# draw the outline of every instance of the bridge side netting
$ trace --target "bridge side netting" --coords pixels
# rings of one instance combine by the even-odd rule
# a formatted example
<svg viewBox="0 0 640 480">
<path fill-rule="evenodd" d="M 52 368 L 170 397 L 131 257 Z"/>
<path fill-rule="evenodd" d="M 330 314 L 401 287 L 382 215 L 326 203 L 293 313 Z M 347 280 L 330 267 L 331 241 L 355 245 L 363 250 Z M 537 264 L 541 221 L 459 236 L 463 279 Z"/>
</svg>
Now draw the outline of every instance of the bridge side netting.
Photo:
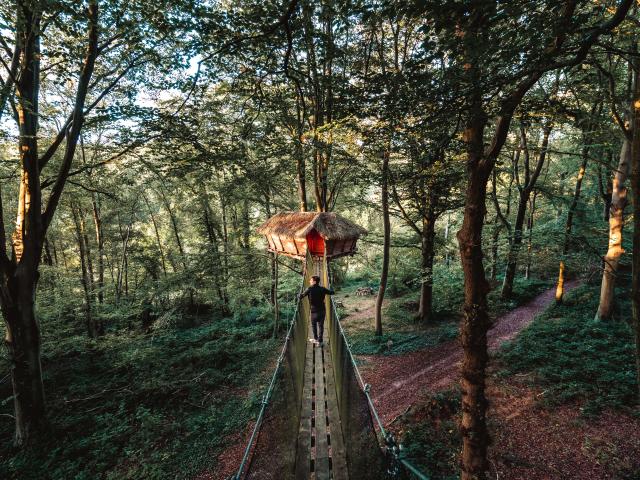
<svg viewBox="0 0 640 480">
<path fill-rule="evenodd" d="M 365 478 L 374 480 L 388 478 L 386 472 L 388 468 L 387 459 L 382 450 L 378 441 L 367 397 L 359 382 L 351 354 L 348 347 L 347 340 L 341 328 L 334 302 L 328 296 L 326 300 L 327 316 L 326 326 L 329 334 L 329 346 L 333 362 L 336 391 L 345 447 L 347 451 L 347 462 L 350 479 L 356 479 Z M 329 272 L 326 257 L 322 264 L 322 277 L 324 285 L 330 285 Z"/>
<path fill-rule="evenodd" d="M 275 374 L 257 438 L 245 478 L 259 480 L 287 480 L 295 478 L 296 451 L 304 381 L 305 358 L 309 320 L 308 302 L 297 301 L 297 305 L 284 347 L 281 365 Z M 303 286 L 309 285 L 312 271 L 305 266 Z"/>
</svg>

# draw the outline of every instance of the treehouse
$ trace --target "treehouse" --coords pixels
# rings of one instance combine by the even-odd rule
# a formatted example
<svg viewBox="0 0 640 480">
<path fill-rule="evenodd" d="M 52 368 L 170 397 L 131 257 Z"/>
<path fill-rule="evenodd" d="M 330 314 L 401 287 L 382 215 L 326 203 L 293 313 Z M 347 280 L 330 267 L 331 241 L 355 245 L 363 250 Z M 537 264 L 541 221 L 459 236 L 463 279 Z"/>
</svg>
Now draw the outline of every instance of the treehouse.
<svg viewBox="0 0 640 480">
<path fill-rule="evenodd" d="M 356 242 L 360 236 L 367 233 L 365 229 L 334 213 L 324 212 L 284 212 L 274 215 L 258 228 L 258 232 L 266 237 L 270 251 L 304 260 L 308 250 L 312 256 L 322 256 L 326 254 L 328 260 L 347 255 L 353 255 L 356 251 Z"/>
</svg>

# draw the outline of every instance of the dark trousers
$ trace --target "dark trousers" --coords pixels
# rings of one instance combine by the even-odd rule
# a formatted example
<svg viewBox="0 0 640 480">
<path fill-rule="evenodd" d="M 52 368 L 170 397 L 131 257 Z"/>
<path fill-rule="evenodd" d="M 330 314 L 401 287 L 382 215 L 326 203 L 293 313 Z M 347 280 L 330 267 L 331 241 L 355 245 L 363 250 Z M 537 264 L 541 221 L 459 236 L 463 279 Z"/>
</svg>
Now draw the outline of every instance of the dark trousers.
<svg viewBox="0 0 640 480">
<path fill-rule="evenodd" d="M 313 331 L 314 339 L 320 342 L 324 341 L 323 340 L 324 325 L 325 315 L 325 311 L 324 310 L 320 311 L 312 311 L 311 314 L 312 329 Z"/>
</svg>

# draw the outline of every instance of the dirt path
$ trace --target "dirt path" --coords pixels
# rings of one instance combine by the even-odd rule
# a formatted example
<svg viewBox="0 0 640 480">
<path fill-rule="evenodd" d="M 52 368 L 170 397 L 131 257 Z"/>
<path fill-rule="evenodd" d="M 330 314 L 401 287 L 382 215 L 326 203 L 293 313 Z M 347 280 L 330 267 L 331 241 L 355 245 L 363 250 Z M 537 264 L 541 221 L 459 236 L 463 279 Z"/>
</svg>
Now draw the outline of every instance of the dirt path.
<svg viewBox="0 0 640 480">
<path fill-rule="evenodd" d="M 426 394 L 445 389 L 457 382 L 459 374 L 459 364 L 462 359 L 462 349 L 456 339 L 430 348 L 396 356 L 359 356 L 365 362 L 361 369 L 365 381 L 371 385 L 373 401 L 385 425 L 390 424 L 420 398 Z M 526 304 L 517 308 L 497 319 L 488 336 L 489 351 L 494 352 L 503 343 L 512 339 L 554 300 L 555 289 L 549 289 Z M 577 286 L 580 282 L 574 281 L 566 285 L 567 291 Z"/>
</svg>

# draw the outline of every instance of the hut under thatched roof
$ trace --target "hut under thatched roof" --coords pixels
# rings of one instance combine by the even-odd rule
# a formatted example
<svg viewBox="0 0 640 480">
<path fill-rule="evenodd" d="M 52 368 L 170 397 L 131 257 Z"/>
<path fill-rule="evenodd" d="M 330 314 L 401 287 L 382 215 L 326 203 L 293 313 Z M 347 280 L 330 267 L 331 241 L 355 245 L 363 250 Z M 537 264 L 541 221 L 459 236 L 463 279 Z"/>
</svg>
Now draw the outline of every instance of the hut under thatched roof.
<svg viewBox="0 0 640 480">
<path fill-rule="evenodd" d="M 304 259 L 308 250 L 312 255 L 326 255 L 330 259 L 355 253 L 357 239 L 368 232 L 365 229 L 333 212 L 284 212 L 274 215 L 259 227 L 257 231 L 265 236 L 269 244 L 269 250 L 297 258 Z"/>
</svg>

